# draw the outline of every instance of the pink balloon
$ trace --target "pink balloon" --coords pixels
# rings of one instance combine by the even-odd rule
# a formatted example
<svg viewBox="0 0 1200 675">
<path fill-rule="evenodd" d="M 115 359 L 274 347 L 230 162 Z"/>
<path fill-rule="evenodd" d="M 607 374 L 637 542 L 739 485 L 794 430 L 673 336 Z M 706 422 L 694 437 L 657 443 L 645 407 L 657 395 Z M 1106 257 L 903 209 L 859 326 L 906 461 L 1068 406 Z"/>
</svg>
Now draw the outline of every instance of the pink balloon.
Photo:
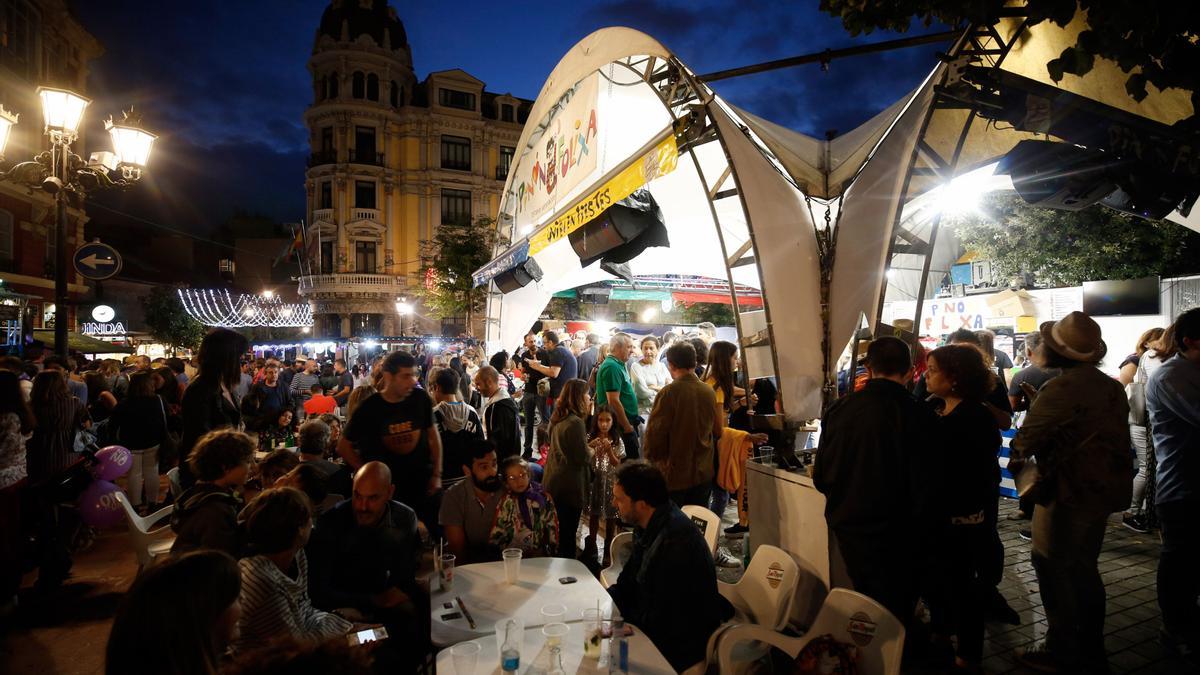
<svg viewBox="0 0 1200 675">
<path fill-rule="evenodd" d="M 103 481 L 111 481 L 126 474 L 132 466 L 132 455 L 129 450 L 122 446 L 112 445 L 99 450 L 95 455 L 98 462 L 97 466 L 93 468 L 93 476 Z"/>
<path fill-rule="evenodd" d="M 107 528 L 119 525 L 124 519 L 123 509 L 116 497 L 121 488 L 106 480 L 94 480 L 84 491 L 79 498 L 78 505 L 83 521 L 91 526 L 99 528 Z"/>
</svg>

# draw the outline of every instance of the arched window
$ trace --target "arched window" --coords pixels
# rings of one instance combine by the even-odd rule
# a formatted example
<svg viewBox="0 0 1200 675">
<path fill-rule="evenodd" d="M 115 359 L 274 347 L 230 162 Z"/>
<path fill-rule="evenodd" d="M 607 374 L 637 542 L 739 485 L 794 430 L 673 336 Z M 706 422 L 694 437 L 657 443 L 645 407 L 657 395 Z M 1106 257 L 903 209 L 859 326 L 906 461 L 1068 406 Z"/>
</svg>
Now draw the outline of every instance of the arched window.
<svg viewBox="0 0 1200 675">
<path fill-rule="evenodd" d="M 334 99 L 338 98 L 339 92 L 339 76 L 336 72 L 328 76 L 327 99 Z"/>
<path fill-rule="evenodd" d="M 326 77 L 318 77 L 314 85 L 315 101 L 319 102 L 325 99 L 326 93 Z"/>
<path fill-rule="evenodd" d="M 361 72 L 354 72 L 352 78 L 352 96 L 356 99 L 362 99 L 365 95 L 365 75 Z"/>
<path fill-rule="evenodd" d="M 390 94 L 390 103 L 393 108 L 401 107 L 402 93 L 402 89 L 398 83 L 395 80 L 391 81 Z"/>
<path fill-rule="evenodd" d="M 366 96 L 368 100 L 375 101 L 379 101 L 379 79 L 377 75 L 372 73 L 368 75 L 367 79 Z"/>
</svg>

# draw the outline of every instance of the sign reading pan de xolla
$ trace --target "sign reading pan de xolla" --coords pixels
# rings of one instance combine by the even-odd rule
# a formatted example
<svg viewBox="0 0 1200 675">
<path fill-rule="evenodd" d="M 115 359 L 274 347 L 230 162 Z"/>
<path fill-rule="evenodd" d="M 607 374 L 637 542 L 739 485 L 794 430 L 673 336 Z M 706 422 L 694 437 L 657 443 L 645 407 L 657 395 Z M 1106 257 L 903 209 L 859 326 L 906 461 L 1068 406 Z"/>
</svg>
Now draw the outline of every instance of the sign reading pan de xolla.
<svg viewBox="0 0 1200 675">
<path fill-rule="evenodd" d="M 535 255 L 555 242 L 564 238 L 596 217 L 614 203 L 624 199 L 651 181 L 674 170 L 677 166 L 678 152 L 674 136 L 670 136 L 636 161 L 580 201 L 571 209 L 531 236 L 529 242 L 529 255 Z"/>
</svg>

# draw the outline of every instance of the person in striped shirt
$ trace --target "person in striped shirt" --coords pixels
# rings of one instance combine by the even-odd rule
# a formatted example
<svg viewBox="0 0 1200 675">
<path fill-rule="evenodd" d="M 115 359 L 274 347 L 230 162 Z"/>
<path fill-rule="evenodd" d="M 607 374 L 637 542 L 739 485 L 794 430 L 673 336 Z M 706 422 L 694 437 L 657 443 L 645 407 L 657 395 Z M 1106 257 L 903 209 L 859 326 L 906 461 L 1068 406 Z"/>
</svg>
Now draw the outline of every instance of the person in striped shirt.
<svg viewBox="0 0 1200 675">
<path fill-rule="evenodd" d="M 354 627 L 352 622 L 333 612 L 323 612 L 313 607 L 308 592 L 308 565 L 304 550 L 312 528 L 312 511 L 307 499 L 300 491 L 290 487 L 266 489 L 248 505 L 242 515 L 250 556 L 239 561 L 242 583 L 242 616 L 239 623 L 239 638 L 234 645 L 235 650 L 252 648 L 280 635 L 290 635 L 299 639 L 319 640 L 344 635 Z"/>
<path fill-rule="evenodd" d="M 303 406 L 312 396 L 312 387 L 321 383 L 318 371 L 318 362 L 314 359 L 309 359 L 305 362 L 304 369 L 294 375 L 289 386 L 289 390 L 294 403 L 297 407 L 296 413 L 299 417 L 303 411 Z"/>
</svg>

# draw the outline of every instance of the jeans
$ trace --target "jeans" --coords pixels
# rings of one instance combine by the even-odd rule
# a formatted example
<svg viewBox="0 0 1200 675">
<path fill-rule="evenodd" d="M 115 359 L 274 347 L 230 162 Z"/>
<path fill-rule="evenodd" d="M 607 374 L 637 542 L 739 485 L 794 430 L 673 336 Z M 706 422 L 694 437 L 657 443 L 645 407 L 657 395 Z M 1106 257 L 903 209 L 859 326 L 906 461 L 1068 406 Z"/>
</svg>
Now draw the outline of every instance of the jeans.
<svg viewBox="0 0 1200 675">
<path fill-rule="evenodd" d="M 730 493 L 718 485 L 714 479 L 711 488 L 711 501 L 708 508 L 720 518 L 723 518 L 730 500 Z"/>
<path fill-rule="evenodd" d="M 547 409 L 545 397 L 526 390 L 521 403 L 525 420 L 524 431 L 524 449 L 523 454 L 528 458 L 532 457 L 533 440 L 535 436 L 536 426 L 539 419 L 544 423 L 549 421 L 549 413 Z"/>
<path fill-rule="evenodd" d="M 1045 637 L 1046 648 L 1066 665 L 1085 669 L 1090 664 L 1106 663 L 1104 644 L 1105 588 L 1098 570 L 1098 559 L 1104 534 L 1107 515 L 1077 510 L 1056 502 L 1045 505 L 1039 504 L 1033 513 L 1032 532 L 1032 561 L 1046 613 L 1048 626 Z"/>
<path fill-rule="evenodd" d="M 128 492 L 131 505 L 135 507 L 142 505 L 144 493 L 145 503 L 152 505 L 157 504 L 159 494 L 158 445 L 144 449 L 131 449 L 132 463 L 128 478 Z"/>
<path fill-rule="evenodd" d="M 634 428 L 631 432 L 622 434 L 622 439 L 627 460 L 635 460 L 640 458 L 640 447 L 638 433 L 638 426 L 640 418 L 631 421 Z"/>
<path fill-rule="evenodd" d="M 1200 611 L 1197 607 L 1197 599 L 1200 594 L 1200 500 L 1176 500 L 1155 505 L 1161 524 L 1163 542 L 1157 575 L 1158 602 L 1166 631 L 1174 637 L 1190 639 L 1200 631 Z"/>
<path fill-rule="evenodd" d="M 687 505 L 694 505 L 708 508 L 711 489 L 711 483 L 703 483 L 692 487 L 677 491 L 671 491 L 669 494 L 671 501 L 681 508 Z"/>
<path fill-rule="evenodd" d="M 1148 481 L 1148 472 L 1147 455 L 1149 446 L 1148 439 L 1148 431 L 1146 427 L 1137 425 L 1130 425 L 1129 429 L 1138 469 L 1133 481 L 1132 502 L 1129 511 L 1135 515 L 1143 515 L 1145 497 Z"/>
</svg>

